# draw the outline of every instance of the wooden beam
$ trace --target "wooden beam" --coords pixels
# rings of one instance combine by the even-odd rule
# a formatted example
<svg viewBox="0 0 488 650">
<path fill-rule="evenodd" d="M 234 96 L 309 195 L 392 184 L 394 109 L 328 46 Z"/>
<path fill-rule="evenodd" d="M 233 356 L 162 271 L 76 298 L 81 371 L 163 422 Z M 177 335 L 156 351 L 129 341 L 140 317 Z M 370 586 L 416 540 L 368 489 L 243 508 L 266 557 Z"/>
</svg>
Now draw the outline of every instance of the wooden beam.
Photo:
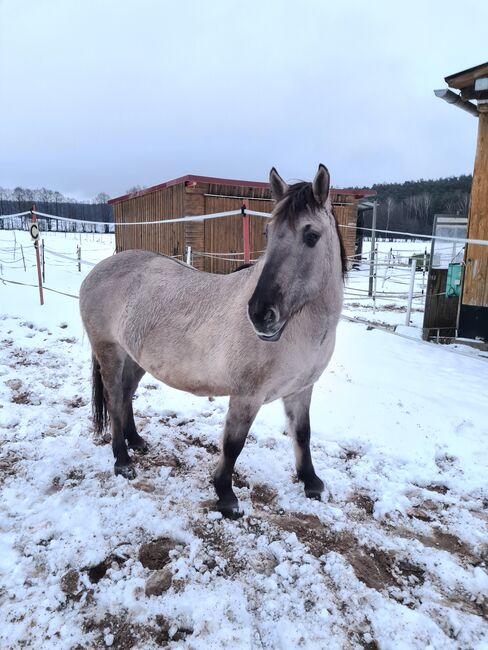
<svg viewBox="0 0 488 650">
<path fill-rule="evenodd" d="M 488 240 L 488 102 L 478 104 L 479 118 L 477 146 L 472 185 L 468 225 L 468 238 Z M 462 302 L 465 305 L 488 308 L 488 246 L 474 245 L 468 245 L 465 258 L 466 266 Z"/>
</svg>

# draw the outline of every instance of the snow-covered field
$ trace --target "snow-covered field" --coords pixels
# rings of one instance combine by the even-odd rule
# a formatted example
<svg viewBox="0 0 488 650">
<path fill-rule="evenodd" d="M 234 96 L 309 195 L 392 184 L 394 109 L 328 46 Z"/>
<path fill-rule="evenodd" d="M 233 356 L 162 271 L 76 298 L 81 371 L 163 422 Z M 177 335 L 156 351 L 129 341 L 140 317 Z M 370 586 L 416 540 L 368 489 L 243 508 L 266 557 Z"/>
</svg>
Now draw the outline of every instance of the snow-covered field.
<svg viewBox="0 0 488 650">
<path fill-rule="evenodd" d="M 295 479 L 290 439 L 283 434 L 284 418 L 279 402 L 262 409 L 237 464 L 236 489 L 245 514 L 237 521 L 223 520 L 213 509 L 214 494 L 210 482 L 226 408 L 226 399 L 199 398 L 164 387 L 146 374 L 134 401 L 137 425 L 151 446 L 149 455 L 136 457 L 138 476 L 132 483 L 113 475 L 111 446 L 93 435 L 90 418 L 90 349 L 79 320 L 77 298 L 45 291 L 46 305 L 39 307 L 37 288 L 1 282 L 5 279 L 36 284 L 31 242 L 23 232 L 0 232 L 0 487 L 0 648 L 95 648 L 284 649 L 362 648 L 401 649 L 488 649 L 488 483 L 488 367 L 486 357 L 461 355 L 450 346 L 427 344 L 351 322 L 341 322 L 334 359 L 316 386 L 312 406 L 313 454 L 317 471 L 326 483 L 329 497 L 320 502 L 307 500 Z M 52 254 L 49 250 L 75 259 L 79 236 L 46 234 L 46 286 L 75 296 L 89 267 Z M 113 252 L 112 236 L 81 236 L 82 258 L 93 263 Z M 347 314 L 364 316 L 366 309 L 349 305 Z M 27 264 L 18 261 L 21 243 Z"/>
</svg>

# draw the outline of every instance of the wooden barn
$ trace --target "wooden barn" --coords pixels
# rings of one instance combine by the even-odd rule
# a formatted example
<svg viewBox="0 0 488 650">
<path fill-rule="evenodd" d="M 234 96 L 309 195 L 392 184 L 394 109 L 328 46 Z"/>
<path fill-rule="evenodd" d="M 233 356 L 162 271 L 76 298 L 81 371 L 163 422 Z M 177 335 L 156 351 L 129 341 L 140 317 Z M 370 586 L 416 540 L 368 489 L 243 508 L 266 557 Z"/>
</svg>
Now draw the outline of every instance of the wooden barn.
<svg viewBox="0 0 488 650">
<path fill-rule="evenodd" d="M 244 262 L 243 217 L 239 214 L 201 221 L 191 221 L 165 224 L 121 225 L 116 224 L 147 222 L 239 210 L 245 201 L 249 210 L 270 213 L 273 207 L 269 185 L 266 183 L 188 175 L 110 200 L 114 215 L 117 252 L 129 249 L 144 249 L 184 258 L 189 246 L 192 252 L 192 263 L 197 269 L 218 273 L 228 273 Z M 332 189 L 331 194 L 336 215 L 340 224 L 348 226 L 342 230 L 348 256 L 354 254 L 355 246 L 358 200 L 376 193 L 366 190 L 354 190 Z M 266 246 L 265 232 L 267 218 L 249 215 L 249 234 L 251 259 L 256 259 Z"/>
</svg>

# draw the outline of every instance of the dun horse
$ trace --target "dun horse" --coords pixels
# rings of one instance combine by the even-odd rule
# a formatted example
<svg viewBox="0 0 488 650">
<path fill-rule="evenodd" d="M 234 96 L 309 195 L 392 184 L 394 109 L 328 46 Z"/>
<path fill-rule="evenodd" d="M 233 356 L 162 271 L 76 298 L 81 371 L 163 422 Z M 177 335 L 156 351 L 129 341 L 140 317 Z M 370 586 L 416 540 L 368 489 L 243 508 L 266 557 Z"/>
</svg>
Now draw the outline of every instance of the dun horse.
<svg viewBox="0 0 488 650">
<path fill-rule="evenodd" d="M 329 172 L 321 164 L 312 183 L 301 182 L 288 186 L 273 167 L 270 174 L 270 183 L 276 203 L 268 229 L 268 241 L 265 253 L 254 266 L 229 275 L 203 273 L 166 256 L 132 249 L 101 261 L 84 280 L 80 293 L 81 316 L 93 351 L 93 402 L 95 427 L 100 432 L 110 419 L 116 473 L 132 480 L 136 474 L 127 448 L 142 452 L 147 450 L 145 441 L 136 431 L 131 400 L 145 371 L 172 387 L 204 396 L 230 395 L 224 430 L 221 454 L 213 479 L 218 498 L 217 507 L 226 516 L 238 515 L 238 501 L 232 488 L 233 469 L 260 406 L 279 398 L 283 400 L 290 433 L 293 438 L 298 478 L 303 482 L 306 496 L 319 499 L 325 485 L 315 472 L 310 451 L 310 429 L 309 410 L 313 386 L 331 359 L 343 297 L 343 277 L 346 267 L 345 253 L 329 197 Z"/>
</svg>

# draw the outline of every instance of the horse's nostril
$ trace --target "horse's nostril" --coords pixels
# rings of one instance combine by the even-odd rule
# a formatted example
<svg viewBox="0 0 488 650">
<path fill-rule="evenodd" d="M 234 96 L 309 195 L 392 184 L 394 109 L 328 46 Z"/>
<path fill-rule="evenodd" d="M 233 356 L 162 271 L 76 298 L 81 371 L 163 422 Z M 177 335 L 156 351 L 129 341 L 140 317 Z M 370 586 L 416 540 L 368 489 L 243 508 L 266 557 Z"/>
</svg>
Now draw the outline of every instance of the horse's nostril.
<svg viewBox="0 0 488 650">
<path fill-rule="evenodd" d="M 263 323 L 268 326 L 275 324 L 279 319 L 278 310 L 272 307 L 270 307 L 265 310 L 263 317 Z"/>
<path fill-rule="evenodd" d="M 265 313 L 263 318 L 264 322 L 268 324 L 274 322 L 275 316 L 273 310 L 269 309 L 267 309 Z"/>
</svg>

